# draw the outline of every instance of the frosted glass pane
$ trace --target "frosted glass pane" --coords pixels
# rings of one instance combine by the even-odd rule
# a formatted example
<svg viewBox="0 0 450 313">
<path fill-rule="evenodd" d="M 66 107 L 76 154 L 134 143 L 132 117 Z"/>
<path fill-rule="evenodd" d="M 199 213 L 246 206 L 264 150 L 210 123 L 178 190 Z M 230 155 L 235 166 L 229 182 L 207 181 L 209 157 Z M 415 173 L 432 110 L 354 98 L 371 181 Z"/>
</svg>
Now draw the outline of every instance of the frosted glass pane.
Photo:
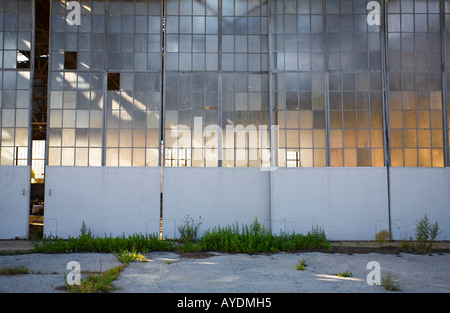
<svg viewBox="0 0 450 313">
<path fill-rule="evenodd" d="M 313 140 L 312 131 L 310 130 L 300 130 L 300 147 L 303 148 L 312 148 L 313 146 Z"/>
<path fill-rule="evenodd" d="M 121 129 L 119 135 L 119 146 L 122 147 L 131 147 L 132 145 L 132 130 L 130 129 Z"/>
<path fill-rule="evenodd" d="M 75 121 L 76 117 L 75 110 L 63 110 L 63 128 L 70 128 L 75 127 Z"/>
<path fill-rule="evenodd" d="M 118 149 L 106 149 L 106 166 L 117 166 L 118 164 Z"/>
<path fill-rule="evenodd" d="M 48 161 L 49 166 L 58 166 L 60 165 L 61 153 L 61 149 L 59 148 L 49 148 L 49 152 Z"/>
<path fill-rule="evenodd" d="M 0 151 L 1 155 L 0 156 L 0 165 L 10 166 L 13 165 L 13 160 L 14 148 L 8 148 L 3 146 Z"/>
<path fill-rule="evenodd" d="M 29 110 L 26 110 L 22 109 L 20 110 L 16 110 L 16 127 L 28 127 L 29 123 Z"/>
<path fill-rule="evenodd" d="M 91 149 L 93 148 L 89 149 L 89 166 L 101 166 L 102 150 L 100 149 Z"/>
<path fill-rule="evenodd" d="M 1 126 L 4 127 L 14 127 L 15 121 L 15 110 L 13 109 L 3 109 L 2 116 L 1 115 L 2 121 Z"/>
<path fill-rule="evenodd" d="M 313 154 L 313 150 L 311 149 L 304 149 L 300 151 L 300 155 L 301 165 L 303 167 L 312 167 L 314 164 Z"/>
<path fill-rule="evenodd" d="M 63 148 L 62 151 L 62 160 L 61 165 L 64 166 L 74 166 L 75 150 L 74 148 Z"/>
<path fill-rule="evenodd" d="M 2 147 L 10 146 L 14 146 L 14 128 L 2 128 L 1 131 L 1 142 L 0 142 Z"/>
<path fill-rule="evenodd" d="M 55 146 L 61 146 L 61 142 L 62 134 L 61 129 L 49 129 L 49 145 L 50 147 Z"/>
<path fill-rule="evenodd" d="M 86 129 L 77 129 L 76 132 L 76 141 L 75 145 L 78 147 L 88 147 L 89 139 L 89 131 Z"/>
<path fill-rule="evenodd" d="M 88 149 L 86 148 L 80 148 L 76 149 L 76 155 L 75 166 L 87 166 L 88 164 Z"/>
<path fill-rule="evenodd" d="M 159 151 L 156 149 L 146 149 L 146 166 L 158 166 L 159 162 Z"/>
<path fill-rule="evenodd" d="M 326 146 L 326 139 L 325 130 L 314 130 L 313 133 L 313 137 L 314 143 L 313 141 L 314 148 L 325 148 Z"/>
<path fill-rule="evenodd" d="M 62 108 L 63 96 L 63 92 L 59 91 L 51 91 L 50 98 L 50 108 L 53 109 L 60 109 Z"/>
<path fill-rule="evenodd" d="M 90 147 L 102 147 L 102 129 L 90 129 L 90 133 L 89 144 Z"/>
<path fill-rule="evenodd" d="M 63 105 L 64 109 L 75 109 L 76 107 L 76 92 L 74 91 L 64 91 L 64 96 Z"/>
<path fill-rule="evenodd" d="M 60 110 L 50 110 L 49 125 L 51 128 L 55 128 L 62 127 L 62 111 Z"/>
<path fill-rule="evenodd" d="M 339 149 L 331 149 L 330 152 L 330 162 L 332 167 L 341 167 L 344 165 L 343 158 L 343 150 Z"/>
<path fill-rule="evenodd" d="M 28 71 L 21 71 L 17 73 L 17 89 L 24 89 L 29 90 L 30 88 L 30 72 Z"/>
<path fill-rule="evenodd" d="M 132 149 L 126 149 L 122 148 L 120 149 L 119 150 L 119 166 L 131 166 L 132 153 Z"/>
<path fill-rule="evenodd" d="M 74 146 L 75 142 L 75 130 L 73 129 L 63 129 L 62 132 L 62 146 L 65 147 L 69 147 Z"/>
<path fill-rule="evenodd" d="M 6 71 L 2 74 L 4 75 L 3 80 L 3 89 L 16 89 L 17 85 L 16 84 L 17 73 L 12 71 Z"/>
<path fill-rule="evenodd" d="M 133 149 L 133 166 L 145 166 L 145 156 L 146 152 L 145 149 Z"/>
</svg>

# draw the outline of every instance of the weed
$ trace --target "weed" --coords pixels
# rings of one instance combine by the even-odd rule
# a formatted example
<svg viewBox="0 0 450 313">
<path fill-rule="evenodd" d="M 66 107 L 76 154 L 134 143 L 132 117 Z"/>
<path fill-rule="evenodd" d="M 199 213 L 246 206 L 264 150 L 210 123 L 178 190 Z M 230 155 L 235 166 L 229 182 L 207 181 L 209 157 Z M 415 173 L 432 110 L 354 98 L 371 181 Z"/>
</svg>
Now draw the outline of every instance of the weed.
<svg viewBox="0 0 450 313">
<path fill-rule="evenodd" d="M 174 262 L 171 260 L 167 260 L 166 259 L 165 264 L 171 264 Z"/>
<path fill-rule="evenodd" d="M 178 250 L 181 252 L 186 252 L 191 251 L 189 252 L 197 251 L 201 251 L 201 245 L 198 244 L 191 241 L 187 241 L 178 247 Z"/>
<path fill-rule="evenodd" d="M 148 262 L 149 260 L 139 253 L 138 253 L 135 251 L 130 252 L 128 251 L 122 251 L 119 253 L 115 254 L 118 261 L 124 264 L 128 264 L 133 261 L 136 260 L 143 262 Z"/>
<path fill-rule="evenodd" d="M 382 230 L 376 234 L 376 242 L 380 245 L 381 245 L 387 242 L 392 240 L 392 234 L 387 230 Z"/>
<path fill-rule="evenodd" d="M 381 284 L 386 290 L 391 291 L 399 291 L 401 287 L 401 285 L 398 274 L 393 274 L 390 270 L 385 276 L 381 278 Z"/>
<path fill-rule="evenodd" d="M 305 270 L 306 268 L 306 261 L 307 260 L 303 259 L 297 264 L 297 267 L 296 265 L 297 270 Z"/>
<path fill-rule="evenodd" d="M 180 234 L 180 240 L 184 241 L 185 242 L 195 241 L 197 239 L 198 233 L 199 228 L 202 223 L 201 220 L 201 216 L 200 216 L 198 221 L 196 221 L 191 217 L 188 215 L 182 219 L 182 221 L 181 225 L 178 225 L 178 230 Z"/>
<path fill-rule="evenodd" d="M 8 276 L 17 275 L 29 274 L 29 269 L 21 266 L 16 266 L 18 267 L 8 268 L 4 268 L 0 269 L 0 275 L 4 275 Z"/>
<path fill-rule="evenodd" d="M 71 293 L 105 293 L 115 288 L 113 287 L 112 282 L 117 279 L 118 276 L 125 266 L 121 264 L 121 266 L 114 267 L 104 272 L 92 274 L 87 276 L 84 281 L 82 281 L 80 285 L 67 285 L 67 290 Z"/>
<path fill-rule="evenodd" d="M 278 235 L 274 234 L 262 224 L 258 222 L 257 218 L 249 225 L 243 224 L 240 228 L 238 223 L 225 227 L 219 226 L 205 232 L 200 240 L 196 240 L 199 226 L 201 222 L 196 222 L 188 216 L 182 230 L 186 230 L 183 242 L 176 245 L 177 249 L 182 252 L 193 251 L 216 251 L 246 253 L 289 251 L 326 248 L 331 251 L 332 247 L 327 240 L 325 232 L 317 226 L 306 234 L 286 233 L 282 232 Z M 84 252 L 98 252 L 119 254 L 125 252 L 138 253 L 156 251 L 172 251 L 175 247 L 174 241 L 160 239 L 158 235 L 145 235 L 137 234 L 126 237 L 125 235 L 114 238 L 110 236 L 100 237 L 94 237 L 83 222 L 79 237 L 70 237 L 66 240 L 58 237 L 45 236 L 41 242 L 35 242 L 34 253 L 61 253 Z M 123 258 L 131 257 L 124 254 Z"/>
<path fill-rule="evenodd" d="M 400 247 L 403 249 L 407 250 L 411 250 L 413 249 L 413 245 L 412 238 L 408 241 L 404 240 L 401 241 Z"/>
<path fill-rule="evenodd" d="M 218 251 L 242 253 L 268 252 L 283 251 L 289 251 L 311 249 L 326 248 L 330 249 L 332 247 L 327 240 L 324 231 L 318 227 L 312 228 L 312 230 L 305 235 L 292 233 L 293 234 L 282 233 L 279 235 L 275 235 L 258 222 L 257 217 L 251 225 L 243 224 L 240 228 L 238 223 L 225 227 L 216 227 L 211 230 L 206 231 L 198 244 L 203 251 Z"/>
<path fill-rule="evenodd" d="M 338 272 L 340 273 L 335 276 L 339 277 L 351 277 L 353 276 L 352 272 L 349 272 L 348 270 L 344 272 L 342 273 L 343 272 Z"/>
<path fill-rule="evenodd" d="M 423 218 L 416 222 L 415 234 L 417 242 L 417 248 L 422 251 L 427 252 L 432 251 L 432 245 L 438 235 L 441 233 L 438 222 L 431 224 L 426 214 L 425 214 Z"/>
<path fill-rule="evenodd" d="M 160 239 L 159 235 L 153 234 L 135 234 L 127 237 L 124 235 L 116 237 L 107 236 L 103 237 L 94 237 L 83 222 L 79 236 L 75 238 L 74 237 L 70 237 L 66 240 L 57 237 L 49 236 L 45 236 L 41 242 L 35 242 L 33 252 L 38 253 L 59 253 L 82 252 L 88 251 L 93 252 L 119 253 L 123 251 L 149 252 L 152 251 L 166 251 L 170 250 L 174 247 L 170 241 Z"/>
<path fill-rule="evenodd" d="M 118 261 L 122 263 L 122 265 L 112 268 L 104 272 L 89 272 L 89 275 L 85 279 L 80 285 L 67 285 L 67 290 L 71 293 L 105 293 L 114 288 L 112 282 L 117 279 L 118 276 L 127 265 L 132 262 L 136 260 L 143 262 L 150 261 L 139 253 L 135 252 L 134 250 L 130 252 L 126 250 L 115 254 Z"/>
</svg>

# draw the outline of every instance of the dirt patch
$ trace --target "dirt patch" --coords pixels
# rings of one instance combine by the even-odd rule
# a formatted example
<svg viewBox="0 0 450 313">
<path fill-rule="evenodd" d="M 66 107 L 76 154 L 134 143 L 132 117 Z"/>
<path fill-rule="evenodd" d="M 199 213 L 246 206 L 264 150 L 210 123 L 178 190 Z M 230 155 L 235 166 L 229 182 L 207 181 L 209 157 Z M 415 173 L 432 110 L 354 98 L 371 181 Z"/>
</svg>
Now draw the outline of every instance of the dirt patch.
<svg viewBox="0 0 450 313">
<path fill-rule="evenodd" d="M 195 252 L 182 252 L 178 253 L 181 258 L 186 258 L 199 259 L 203 259 L 211 257 L 215 255 L 214 253 L 198 251 L 193 251 Z"/>
<path fill-rule="evenodd" d="M 399 248 L 394 246 L 374 247 L 359 247 L 339 246 L 337 247 L 333 247 L 331 251 L 313 251 L 316 252 L 320 252 L 337 253 L 350 255 L 355 254 L 366 254 L 370 253 L 389 254 L 398 254 L 402 253 L 417 254 L 440 253 L 449 253 L 450 251 L 449 249 L 434 249 L 430 252 L 423 252 L 415 250 Z"/>
<path fill-rule="evenodd" d="M 374 253 L 385 254 L 392 254 L 394 255 L 402 253 L 413 254 L 425 254 L 438 253 L 436 254 L 450 253 L 450 249 L 449 244 L 440 245 L 436 247 L 433 247 L 432 251 L 422 251 L 414 249 L 403 248 L 400 243 L 392 243 L 384 245 L 380 245 L 372 242 L 361 243 L 361 242 L 355 243 L 357 242 L 344 243 L 341 242 L 337 243 L 333 243 L 331 249 L 325 248 L 313 249 L 297 250 L 286 252 L 287 253 L 319 252 L 321 253 L 336 254 L 347 254 L 345 255 Z M 181 252 L 177 251 L 177 252 L 181 258 L 202 259 L 211 257 L 216 255 L 212 252 L 198 251 Z M 249 255 L 268 255 L 277 254 L 278 252 L 273 253 L 267 252 L 256 252 Z M 223 253 L 223 250 L 218 252 Z"/>
<path fill-rule="evenodd" d="M 343 254 L 365 254 L 369 253 L 392 254 L 398 254 L 402 253 L 415 254 L 446 253 L 450 253 L 450 242 L 446 241 L 440 241 L 433 243 L 433 247 L 431 251 L 421 251 L 413 246 L 417 243 L 412 243 L 406 242 L 406 245 L 402 242 L 397 242 L 395 241 L 382 244 L 376 242 L 371 241 L 367 242 L 332 242 L 332 248 L 329 252 L 324 250 L 314 252 L 342 253 Z"/>
</svg>

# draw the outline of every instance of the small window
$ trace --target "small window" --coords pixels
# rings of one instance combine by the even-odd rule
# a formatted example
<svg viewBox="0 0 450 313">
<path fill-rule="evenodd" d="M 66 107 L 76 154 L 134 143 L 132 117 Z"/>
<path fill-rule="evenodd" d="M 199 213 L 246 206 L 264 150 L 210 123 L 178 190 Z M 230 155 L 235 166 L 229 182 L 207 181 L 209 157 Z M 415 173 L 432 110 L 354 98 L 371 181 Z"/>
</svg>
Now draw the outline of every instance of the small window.
<svg viewBox="0 0 450 313">
<path fill-rule="evenodd" d="M 108 73 L 108 77 L 107 88 L 109 90 L 120 90 L 120 73 Z"/>
<path fill-rule="evenodd" d="M 72 70 L 76 70 L 77 68 L 77 52 L 65 52 L 64 55 L 64 69 Z"/>
</svg>

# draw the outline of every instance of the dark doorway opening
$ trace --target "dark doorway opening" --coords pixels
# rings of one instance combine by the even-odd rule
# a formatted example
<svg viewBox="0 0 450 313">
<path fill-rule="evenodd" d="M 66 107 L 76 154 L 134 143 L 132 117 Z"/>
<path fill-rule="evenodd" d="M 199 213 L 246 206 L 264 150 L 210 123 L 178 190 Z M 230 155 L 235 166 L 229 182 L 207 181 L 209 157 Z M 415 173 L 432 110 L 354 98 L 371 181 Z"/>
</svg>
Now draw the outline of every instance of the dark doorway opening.
<svg viewBox="0 0 450 313">
<path fill-rule="evenodd" d="M 50 0 L 35 0 L 35 46 L 33 82 L 32 121 L 31 161 L 31 166 L 32 170 L 31 177 L 30 208 L 29 238 L 41 238 L 43 234 L 44 210 L 45 173 L 46 155 L 46 140 L 47 118 L 47 100 L 48 78 L 49 40 L 49 22 Z"/>
</svg>

